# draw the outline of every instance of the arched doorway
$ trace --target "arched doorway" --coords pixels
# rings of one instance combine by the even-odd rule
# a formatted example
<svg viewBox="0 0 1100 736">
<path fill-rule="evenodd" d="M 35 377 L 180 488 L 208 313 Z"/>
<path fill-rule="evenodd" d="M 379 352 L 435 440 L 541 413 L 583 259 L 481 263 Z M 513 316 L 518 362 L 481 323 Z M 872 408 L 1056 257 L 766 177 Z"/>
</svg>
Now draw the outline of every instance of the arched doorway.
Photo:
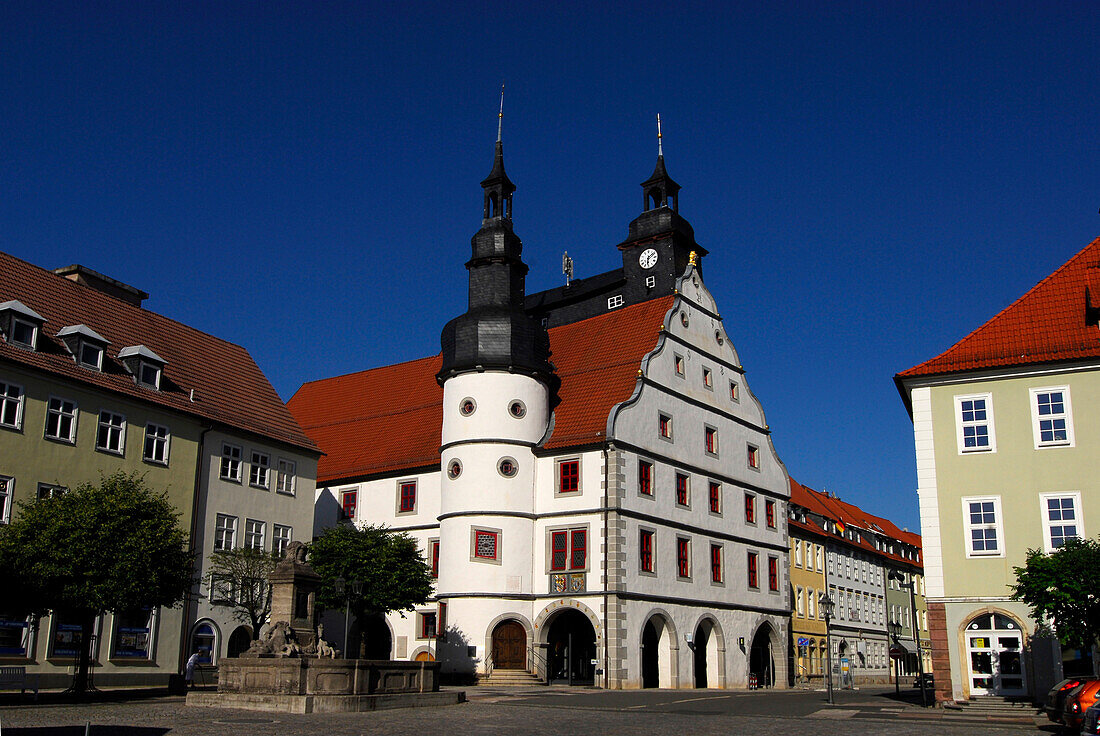
<svg viewBox="0 0 1100 736">
<path fill-rule="evenodd" d="M 547 654 L 548 678 L 551 683 L 566 683 L 572 685 L 593 685 L 595 668 L 592 662 L 596 657 L 596 633 L 587 616 L 575 609 L 566 609 L 554 616 L 547 631 Z"/>
<path fill-rule="evenodd" d="M 239 657 L 242 653 L 248 651 L 253 637 L 248 627 L 240 626 L 231 633 L 227 645 L 227 656 L 231 658 Z"/>
<path fill-rule="evenodd" d="M 414 661 L 418 661 L 431 662 L 435 661 L 435 658 L 431 652 L 425 651 L 421 651 L 414 656 Z"/>
<path fill-rule="evenodd" d="M 774 686 L 775 671 L 774 658 L 771 645 L 771 627 L 764 623 L 757 631 L 751 642 L 749 657 L 749 670 L 750 678 L 754 676 L 758 687 L 770 687 Z"/>
<path fill-rule="evenodd" d="M 390 631 L 383 616 L 375 613 L 364 617 L 353 630 L 349 637 L 353 643 L 358 640 L 359 657 L 372 660 L 391 660 L 392 644 Z M 355 651 L 354 645 L 350 650 Z"/>
<path fill-rule="evenodd" d="M 1013 696 L 1025 694 L 1025 684 L 1022 657 L 1024 638 L 1019 622 L 1004 614 L 993 612 L 978 614 L 965 625 L 964 644 L 967 673 L 971 695 L 984 694 Z"/>
<path fill-rule="evenodd" d="M 672 675 L 672 648 L 675 643 L 675 633 L 665 617 L 661 614 L 655 614 L 648 619 L 643 627 L 641 641 L 642 688 L 674 687 Z"/>
<path fill-rule="evenodd" d="M 492 653 L 494 669 L 514 669 L 525 670 L 527 666 L 527 636 L 526 631 L 522 624 L 513 619 L 500 622 L 494 629 L 492 635 Z"/>
<path fill-rule="evenodd" d="M 201 622 L 193 629 L 191 652 L 200 652 L 200 658 L 198 663 L 202 665 L 212 665 L 217 663 L 218 643 L 218 628 L 211 622 Z"/>
</svg>

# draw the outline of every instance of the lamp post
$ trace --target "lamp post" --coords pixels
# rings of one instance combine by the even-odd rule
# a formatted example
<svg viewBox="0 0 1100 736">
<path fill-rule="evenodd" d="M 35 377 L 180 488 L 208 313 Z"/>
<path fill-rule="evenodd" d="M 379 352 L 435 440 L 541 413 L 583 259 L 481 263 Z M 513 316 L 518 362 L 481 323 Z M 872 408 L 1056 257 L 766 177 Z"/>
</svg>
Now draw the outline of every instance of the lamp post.
<svg viewBox="0 0 1100 736">
<path fill-rule="evenodd" d="M 347 582 L 342 576 L 337 578 L 333 581 L 334 589 L 338 595 L 345 597 L 345 618 L 344 637 L 343 641 L 344 645 L 344 659 L 349 658 L 348 653 L 348 643 L 350 619 L 350 597 Z M 350 593 L 356 597 L 361 595 L 364 583 L 360 580 L 353 580 L 350 584 Z"/>
<path fill-rule="evenodd" d="M 915 597 L 915 580 L 912 572 L 908 574 L 909 581 L 904 583 L 905 577 L 900 572 L 892 571 L 889 576 L 898 582 L 900 587 L 909 589 L 912 618 L 912 627 L 914 634 L 914 640 L 917 651 L 919 678 L 923 706 L 928 707 L 927 686 L 925 680 L 923 662 L 923 654 L 920 643 L 920 638 Z"/>
<path fill-rule="evenodd" d="M 826 626 L 826 636 L 827 640 L 826 653 L 828 700 L 829 705 L 834 704 L 833 693 L 833 676 L 831 658 L 831 628 L 830 626 L 835 603 L 826 592 L 821 597 L 819 603 L 819 609 L 824 613 Z"/>
<path fill-rule="evenodd" d="M 888 627 L 893 641 L 893 646 L 900 648 L 900 638 L 901 624 L 896 621 L 888 623 Z M 896 695 L 900 695 L 900 658 L 892 656 L 894 664 L 895 689 Z"/>
</svg>

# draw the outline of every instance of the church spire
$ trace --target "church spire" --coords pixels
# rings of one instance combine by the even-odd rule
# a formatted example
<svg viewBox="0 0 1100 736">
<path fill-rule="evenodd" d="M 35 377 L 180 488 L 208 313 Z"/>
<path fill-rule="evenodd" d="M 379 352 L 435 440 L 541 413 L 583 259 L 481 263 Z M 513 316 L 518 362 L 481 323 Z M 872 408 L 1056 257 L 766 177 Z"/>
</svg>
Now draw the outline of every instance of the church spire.
<svg viewBox="0 0 1100 736">
<path fill-rule="evenodd" d="M 512 213 L 512 196 L 515 190 L 515 186 L 508 178 L 504 168 L 502 141 L 502 128 L 504 85 L 502 84 L 501 91 L 500 108 L 498 114 L 498 128 L 492 169 L 490 174 L 480 183 L 484 191 L 483 204 L 483 219 L 500 218 L 511 219 Z"/>
<path fill-rule="evenodd" d="M 657 113 L 657 135 L 658 151 L 657 162 L 653 174 L 642 184 L 644 196 L 644 211 L 668 206 L 674 211 L 678 211 L 678 192 L 680 187 L 667 173 L 664 162 L 662 133 L 660 115 Z"/>
</svg>

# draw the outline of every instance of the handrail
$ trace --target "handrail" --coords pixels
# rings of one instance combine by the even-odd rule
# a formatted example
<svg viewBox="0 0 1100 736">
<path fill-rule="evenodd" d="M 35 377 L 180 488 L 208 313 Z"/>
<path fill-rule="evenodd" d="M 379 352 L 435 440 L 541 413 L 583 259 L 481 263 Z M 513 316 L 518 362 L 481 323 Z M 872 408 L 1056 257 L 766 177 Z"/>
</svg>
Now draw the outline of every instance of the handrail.
<svg viewBox="0 0 1100 736">
<path fill-rule="evenodd" d="M 486 679 L 491 676 L 494 668 L 494 662 L 493 658 L 492 651 L 488 651 L 485 656 L 483 660 L 485 674 Z"/>
<path fill-rule="evenodd" d="M 534 674 L 538 676 L 539 669 L 538 664 L 542 663 L 542 670 L 545 674 L 542 684 L 550 686 L 550 675 L 547 657 L 546 650 L 536 646 L 533 650 L 535 661 Z"/>
</svg>

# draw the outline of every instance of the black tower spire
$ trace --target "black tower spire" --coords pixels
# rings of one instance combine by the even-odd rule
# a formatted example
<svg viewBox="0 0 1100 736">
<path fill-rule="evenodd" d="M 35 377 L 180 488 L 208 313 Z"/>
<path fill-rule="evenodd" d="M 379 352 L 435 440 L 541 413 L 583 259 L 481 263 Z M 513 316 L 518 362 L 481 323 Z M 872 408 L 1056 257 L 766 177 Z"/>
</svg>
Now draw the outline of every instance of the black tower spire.
<svg viewBox="0 0 1100 736">
<path fill-rule="evenodd" d="M 516 188 L 505 173 L 499 122 L 492 171 L 481 183 L 484 193 L 482 228 L 472 237 L 472 258 L 465 264 L 469 274 L 468 311 L 445 324 L 441 335 L 442 365 L 437 378 L 442 383 L 447 377 L 468 371 L 505 370 L 532 375 L 550 386 L 552 394 L 556 394 L 558 380 L 549 359 L 550 354 L 548 333 L 539 320 L 529 316 L 524 310 L 526 265 L 522 261 L 522 243 L 512 230 L 512 196 Z"/>
</svg>

